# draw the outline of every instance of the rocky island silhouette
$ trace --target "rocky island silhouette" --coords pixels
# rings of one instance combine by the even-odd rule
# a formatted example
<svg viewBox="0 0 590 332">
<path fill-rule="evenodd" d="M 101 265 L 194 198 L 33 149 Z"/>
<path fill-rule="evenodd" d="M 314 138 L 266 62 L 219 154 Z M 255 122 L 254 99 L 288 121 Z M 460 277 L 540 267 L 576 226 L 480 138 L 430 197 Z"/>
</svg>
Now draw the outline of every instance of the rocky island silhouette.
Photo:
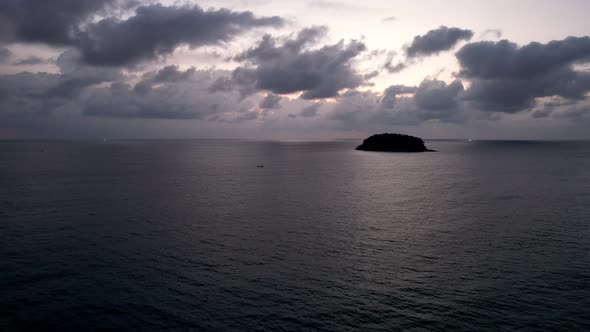
<svg viewBox="0 0 590 332">
<path fill-rule="evenodd" d="M 356 150 L 364 151 L 385 152 L 434 152 L 434 150 L 427 149 L 424 142 L 421 138 L 408 135 L 400 134 L 383 133 L 374 135 L 364 140 L 362 144 L 357 147 Z"/>
</svg>

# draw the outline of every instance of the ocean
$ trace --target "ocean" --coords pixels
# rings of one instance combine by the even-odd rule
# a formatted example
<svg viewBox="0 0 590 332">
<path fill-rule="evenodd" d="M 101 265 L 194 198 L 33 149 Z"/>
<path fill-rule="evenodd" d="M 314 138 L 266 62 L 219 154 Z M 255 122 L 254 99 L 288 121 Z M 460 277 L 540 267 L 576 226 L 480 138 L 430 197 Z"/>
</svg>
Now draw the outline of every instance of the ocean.
<svg viewBox="0 0 590 332">
<path fill-rule="evenodd" d="M 511 331 L 590 331 L 590 142 L 506 141 L 426 141 L 432 153 L 382 153 L 354 151 L 360 141 L 302 142 L 274 142 L 219 140 L 117 140 L 111 141 L 54 141 L 0 142 L 0 330 L 86 330 L 116 329 L 137 330 L 266 331 Z"/>
</svg>

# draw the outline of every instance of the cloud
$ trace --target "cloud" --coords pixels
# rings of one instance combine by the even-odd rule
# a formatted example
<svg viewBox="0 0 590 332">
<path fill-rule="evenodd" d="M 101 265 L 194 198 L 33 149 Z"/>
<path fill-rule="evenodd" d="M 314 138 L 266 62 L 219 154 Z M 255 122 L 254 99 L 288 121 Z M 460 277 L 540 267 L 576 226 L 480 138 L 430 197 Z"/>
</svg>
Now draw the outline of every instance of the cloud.
<svg viewBox="0 0 590 332">
<path fill-rule="evenodd" d="M 246 51 L 234 57 L 234 60 L 239 62 L 253 60 L 272 60 L 283 56 L 285 51 L 291 51 L 297 53 L 301 52 L 305 46 L 316 43 L 327 34 L 328 28 L 324 26 L 314 26 L 314 27 L 303 29 L 292 39 L 286 39 L 281 47 L 276 46 L 277 43 L 277 39 L 268 34 L 264 36 L 259 45 Z"/>
<path fill-rule="evenodd" d="M 250 94 L 256 91 L 269 91 L 276 94 L 288 94 L 302 92 L 302 98 L 307 100 L 334 97 L 338 96 L 340 90 L 355 88 L 364 84 L 364 77 L 353 66 L 353 59 L 366 50 L 366 46 L 361 42 L 354 40 L 348 43 L 341 41 L 336 44 L 323 46 L 318 49 L 308 49 L 307 46 L 317 41 L 326 31 L 326 27 L 313 27 L 299 32 L 294 38 L 285 40 L 282 44 L 278 45 L 278 40 L 268 35 L 263 38 L 259 45 L 235 57 L 237 61 L 245 62 L 245 65 L 234 70 L 231 78 L 217 82 L 212 87 L 212 91 L 221 91 L 237 87 L 245 95 Z"/>
<path fill-rule="evenodd" d="M 229 122 L 234 123 L 240 123 L 246 121 L 250 121 L 255 120 L 259 118 L 259 113 L 255 111 L 247 111 L 238 115 L 229 121 Z"/>
<path fill-rule="evenodd" d="M 380 101 L 386 108 L 392 109 L 395 105 L 398 96 L 404 94 L 414 94 L 419 89 L 416 87 L 401 85 L 392 85 L 384 90 L 382 97 Z"/>
<path fill-rule="evenodd" d="M 266 110 L 277 109 L 281 108 L 280 102 L 282 98 L 279 96 L 269 93 L 259 102 L 259 105 L 260 109 Z"/>
<path fill-rule="evenodd" d="M 186 80 L 191 77 L 195 72 L 196 70 L 193 66 L 185 71 L 181 71 L 177 65 L 169 65 L 157 71 L 155 75 L 152 80 L 156 83 L 169 82 L 174 82 Z"/>
<path fill-rule="evenodd" d="M 588 119 L 588 116 L 590 116 L 590 106 L 586 105 L 587 106 L 573 107 L 567 108 L 559 112 L 553 112 L 552 115 L 554 118 L 563 119 L 573 120 Z"/>
<path fill-rule="evenodd" d="M 456 54 L 461 66 L 460 76 L 471 78 L 493 79 L 502 78 L 516 78 L 527 79 L 570 66 L 575 62 L 586 62 L 590 60 L 590 37 L 569 37 L 563 40 L 552 41 L 546 44 L 536 42 L 520 47 L 516 44 L 506 40 L 495 42 L 486 41 L 467 44 L 460 49 Z"/>
<path fill-rule="evenodd" d="M 135 4 L 135 1 L 123 0 L 57 0 L 47 1 L 25 0 L 2 0 L 0 4 L 0 39 L 9 42 L 23 42 L 42 43 L 59 46 L 71 45 L 76 43 L 76 34 L 79 30 L 81 24 L 88 21 L 92 14 L 103 14 L 119 8 L 127 8 Z"/>
<path fill-rule="evenodd" d="M 563 40 L 552 41 L 545 44 L 534 42 L 521 47 L 507 40 L 492 42 L 487 41 L 467 44 L 456 53 L 460 66 L 459 77 L 469 80 L 470 84 L 463 97 L 473 107 L 484 111 L 514 113 L 533 108 L 536 104 L 536 98 L 556 96 L 573 100 L 585 100 L 590 89 L 590 73 L 574 69 L 574 65 L 580 63 L 586 63 L 590 61 L 590 37 L 569 37 Z"/>
<path fill-rule="evenodd" d="M 577 101 L 558 98 L 553 98 L 549 101 L 547 101 L 542 104 L 547 108 L 554 108 L 564 106 L 572 106 L 577 104 Z"/>
<path fill-rule="evenodd" d="M 82 113 L 88 116 L 126 118 L 169 119 L 202 119 L 217 112 L 215 105 L 197 104 L 193 105 L 169 98 L 179 98 L 179 95 L 169 89 L 159 91 L 148 96 L 139 96 L 132 91 L 129 85 L 123 84 L 113 84 L 108 88 L 97 89 L 93 92 L 83 109 Z"/>
<path fill-rule="evenodd" d="M 240 102 L 238 93 L 212 94 L 208 91 L 209 85 L 218 78 L 228 74 L 228 71 L 212 70 L 198 70 L 191 68 L 183 71 L 173 65 L 145 74 L 141 82 L 149 82 L 151 88 L 145 93 L 139 93 L 127 83 L 131 78 L 115 68 L 94 67 L 75 62 L 76 55 L 69 51 L 61 55 L 57 61 L 61 73 L 55 74 L 26 72 L 13 75 L 0 75 L 0 122 L 19 122 L 21 126 L 70 112 L 72 116 L 90 116 L 96 118 L 184 119 L 202 119 L 207 120 L 216 115 L 220 120 L 231 119 L 236 116 L 236 107 Z"/>
<path fill-rule="evenodd" d="M 544 109 L 540 109 L 536 110 L 531 113 L 532 117 L 537 119 L 540 118 L 545 118 L 547 117 L 552 113 L 552 109 L 546 108 Z"/>
<path fill-rule="evenodd" d="M 530 109 L 531 116 L 536 119 L 543 118 L 547 118 L 552 115 L 557 118 L 564 118 L 560 115 L 568 113 L 568 110 L 575 109 L 579 109 L 578 101 L 573 100 L 569 100 L 558 97 L 552 97 L 543 102 L 541 108 Z"/>
<path fill-rule="evenodd" d="M 12 52 L 7 48 L 0 45 L 0 63 L 5 63 L 9 61 L 12 56 Z"/>
<path fill-rule="evenodd" d="M 226 9 L 212 10 L 204 10 L 197 6 L 187 7 L 164 6 L 160 4 L 137 7 L 134 15 L 124 20 L 109 17 L 89 26 L 86 31 L 80 34 L 80 47 L 83 59 L 90 64 L 110 66 L 130 65 L 147 60 L 153 60 L 172 53 L 178 46 L 185 45 L 194 48 L 207 45 L 217 45 L 231 40 L 236 36 L 256 27 L 278 27 L 283 24 L 283 20 L 277 16 L 256 18 L 252 12 L 234 12 Z"/>
<path fill-rule="evenodd" d="M 196 70 L 193 66 L 185 71 L 181 71 L 177 65 L 169 65 L 157 71 L 149 72 L 143 75 L 143 79 L 136 84 L 133 90 L 138 93 L 145 94 L 149 93 L 152 89 L 153 85 L 161 83 L 170 82 L 175 82 L 184 81 L 189 79 L 195 74 Z"/>
<path fill-rule="evenodd" d="M 13 63 L 15 65 L 38 65 L 48 63 L 50 62 L 50 60 L 36 56 L 32 56 L 18 60 Z"/>
<path fill-rule="evenodd" d="M 13 75 L 0 75 L 0 108 L 11 114 L 25 113 L 49 114 L 66 105 L 75 103 L 82 92 L 87 88 L 106 82 L 110 82 L 123 79 L 123 76 L 119 70 L 89 67 L 80 64 L 75 61 L 76 56 L 75 52 L 69 51 L 64 53 L 57 59 L 56 63 L 60 69 L 60 74 L 36 73 L 24 72 Z"/>
<path fill-rule="evenodd" d="M 64 104 L 64 100 L 56 100 L 57 96 L 53 96 L 48 92 L 60 84 L 61 80 L 61 75 L 57 74 L 22 72 L 22 73 L 10 75 L 0 75 L 0 108 L 2 115 L 12 115 L 30 113 L 49 113 L 55 108 Z"/>
<path fill-rule="evenodd" d="M 392 74 L 400 72 L 419 62 L 425 57 L 439 54 L 441 52 L 450 50 L 463 40 L 470 40 L 474 35 L 473 31 L 459 28 L 442 26 L 437 29 L 431 30 L 423 35 L 418 35 L 414 37 L 413 41 L 405 46 L 405 59 L 399 60 L 394 64 L 394 58 L 395 54 L 389 54 L 385 63 L 383 69 Z"/>
<path fill-rule="evenodd" d="M 382 94 L 370 91 L 350 91 L 339 98 L 335 104 L 331 104 L 331 110 L 327 112 L 327 119 L 337 122 L 340 129 L 353 130 L 366 130 L 385 126 L 396 125 L 415 125 L 420 122 L 417 117 L 416 106 L 413 97 L 404 97 L 398 98 L 394 104 L 384 103 L 384 99 Z"/>
<path fill-rule="evenodd" d="M 86 96 L 81 100 L 83 115 L 98 117 L 123 118 L 162 119 L 185 119 L 222 120 L 225 113 L 233 113 L 239 103 L 239 96 L 235 94 L 211 94 L 208 90 L 209 85 L 220 76 L 227 75 L 227 71 L 199 70 L 192 68 L 182 71 L 174 67 L 166 67 L 149 74 L 145 77 L 143 82 L 149 82 L 150 88 L 146 91 L 137 92 L 137 86 L 133 88 L 125 83 L 115 82 L 109 86 L 94 88 L 88 91 Z"/>
<path fill-rule="evenodd" d="M 467 115 L 461 102 L 461 95 L 465 89 L 459 79 L 448 84 L 438 80 L 424 79 L 418 87 L 399 85 L 394 85 L 387 88 L 381 93 L 369 91 L 350 91 L 339 98 L 327 115 L 328 119 L 339 122 L 345 129 L 383 128 L 384 126 L 399 125 L 418 125 L 426 121 L 432 121 L 448 123 L 460 123 L 466 121 Z"/>
<path fill-rule="evenodd" d="M 124 76 L 119 68 L 104 68 L 86 65 L 78 61 L 79 55 L 77 51 L 73 50 L 68 50 L 60 55 L 56 60 L 56 64 L 60 69 L 61 74 L 56 85 L 50 88 L 46 93 L 46 97 L 51 98 L 73 98 L 79 94 L 83 89 L 106 82 L 110 82 L 123 80 Z"/>
<path fill-rule="evenodd" d="M 217 63 L 194 57 L 195 53 L 208 52 L 212 54 L 251 29 L 280 27 L 284 22 L 283 18 L 256 16 L 252 12 L 223 9 L 206 9 L 192 5 L 164 5 L 149 1 L 121 0 L 58 0 L 52 1 L 0 0 L 0 62 L 15 66 L 32 66 L 52 62 L 51 70 L 59 69 L 56 73 L 38 73 L 0 74 L 0 122 L 4 128 L 44 124 L 48 128 L 60 128 L 59 119 L 79 119 L 79 123 L 109 123 L 123 126 L 152 123 L 154 127 L 175 123 L 203 128 L 241 124 L 242 128 L 264 127 L 279 131 L 300 128 L 372 130 L 397 126 L 417 126 L 443 123 L 453 125 L 475 119 L 479 121 L 522 119 L 546 119 L 538 122 L 571 123 L 590 120 L 588 101 L 590 90 L 590 37 L 571 37 L 546 43 L 532 43 L 521 46 L 507 40 L 466 43 L 456 54 L 459 65 L 453 80 L 445 82 L 431 77 L 414 86 L 395 84 L 381 91 L 371 91 L 379 67 L 393 73 L 401 71 L 429 56 L 454 48 L 461 42 L 473 38 L 473 31 L 444 26 L 415 37 L 402 54 L 379 50 L 368 52 L 364 43 L 357 40 L 321 43 L 328 33 L 327 27 L 312 27 L 284 36 L 266 35 L 250 44 L 248 37 L 234 44 L 241 49 L 229 58 L 230 47 L 216 56 L 228 60 L 221 66 L 237 66 L 230 70 L 203 70 L 183 64 L 195 62 L 203 67 Z M 486 30 L 482 35 L 499 38 L 502 31 Z M 41 43 L 55 47 L 50 49 L 36 45 L 12 45 L 16 43 Z M 315 5 L 326 8 L 336 3 L 320 1 Z M 58 58 L 48 54 L 66 49 Z M 526 112 L 517 116 L 502 114 Z M 176 59 L 184 65 L 170 64 Z M 198 52 L 184 51 L 201 47 Z M 183 50 L 170 57 L 179 47 Z"/>
<path fill-rule="evenodd" d="M 474 35 L 473 31 L 454 27 L 449 28 L 445 26 L 440 26 L 439 28 L 429 31 L 424 35 L 415 36 L 413 40 L 406 49 L 406 54 L 408 58 L 411 58 L 435 55 L 443 51 L 446 51 L 451 49 L 458 43 L 463 40 L 470 40 Z"/>
<path fill-rule="evenodd" d="M 448 84 L 446 82 L 434 79 L 433 80 L 425 79 L 419 86 L 416 91 L 414 97 L 417 107 L 420 112 L 419 117 L 426 120 L 431 119 L 436 119 L 446 121 L 454 120 L 456 112 L 459 107 L 459 96 L 464 90 L 463 84 L 460 80 L 456 80 Z"/>
<path fill-rule="evenodd" d="M 317 114 L 319 110 L 323 105 L 322 103 L 313 103 L 313 104 L 307 107 L 303 108 L 299 114 L 300 116 L 305 117 L 315 117 Z"/>
<path fill-rule="evenodd" d="M 408 67 L 409 63 L 399 62 L 397 64 L 393 65 L 391 60 L 385 63 L 384 68 L 390 73 L 397 73 L 402 71 Z"/>
<path fill-rule="evenodd" d="M 503 33 L 500 29 L 485 29 L 481 34 L 481 38 L 484 39 L 485 39 L 491 36 L 493 38 L 494 38 L 498 39 L 502 37 Z"/>
<path fill-rule="evenodd" d="M 285 22 L 279 17 L 257 17 L 249 11 L 237 12 L 224 9 L 211 9 L 205 10 L 198 6 L 166 6 L 159 4 L 137 6 L 139 2 L 135 0 L 63 0 L 45 1 L 23 0 L 5 0 L 0 3 L 0 40 L 9 43 L 42 43 L 54 46 L 68 46 L 77 48 L 86 64 L 106 66 L 119 66 L 134 65 L 140 62 L 154 60 L 170 54 L 178 47 L 184 45 L 194 48 L 209 45 L 218 45 L 232 40 L 237 36 L 254 28 L 263 27 L 279 27 Z M 132 15 L 123 15 L 124 19 L 120 19 L 120 12 L 136 7 Z M 96 22 L 95 17 L 103 17 Z"/>
</svg>

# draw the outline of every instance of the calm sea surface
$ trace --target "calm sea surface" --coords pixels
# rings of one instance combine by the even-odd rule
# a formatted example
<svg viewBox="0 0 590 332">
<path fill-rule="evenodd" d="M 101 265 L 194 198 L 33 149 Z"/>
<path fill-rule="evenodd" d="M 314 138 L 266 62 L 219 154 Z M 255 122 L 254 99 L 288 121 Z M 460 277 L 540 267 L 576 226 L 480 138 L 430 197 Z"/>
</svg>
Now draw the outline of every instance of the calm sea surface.
<svg viewBox="0 0 590 332">
<path fill-rule="evenodd" d="M 432 141 L 426 144 L 438 153 L 398 154 L 353 151 L 357 141 L 295 142 L 195 141 L 0 142 L 0 330 L 93 330 L 100 329 L 159 330 L 352 330 L 446 330 L 450 331 L 545 330 L 579 331 L 590 329 L 590 142 L 480 142 Z"/>
</svg>

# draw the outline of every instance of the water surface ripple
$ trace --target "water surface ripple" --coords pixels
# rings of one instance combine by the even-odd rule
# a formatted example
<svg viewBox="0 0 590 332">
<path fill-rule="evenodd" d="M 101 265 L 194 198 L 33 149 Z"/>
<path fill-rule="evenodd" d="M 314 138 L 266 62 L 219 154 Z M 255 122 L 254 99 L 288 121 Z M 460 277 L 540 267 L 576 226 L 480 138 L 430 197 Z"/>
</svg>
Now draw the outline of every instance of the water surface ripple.
<svg viewBox="0 0 590 332">
<path fill-rule="evenodd" d="M 111 141 L 103 142 L 0 142 L 0 330 L 95 330 L 99 329 L 164 330 L 318 330 L 335 331 L 408 330 L 413 331 L 590 330 L 590 143 L 580 142 L 427 142 L 438 153 L 394 154 L 354 151 L 355 142 L 141 141 Z"/>
</svg>

